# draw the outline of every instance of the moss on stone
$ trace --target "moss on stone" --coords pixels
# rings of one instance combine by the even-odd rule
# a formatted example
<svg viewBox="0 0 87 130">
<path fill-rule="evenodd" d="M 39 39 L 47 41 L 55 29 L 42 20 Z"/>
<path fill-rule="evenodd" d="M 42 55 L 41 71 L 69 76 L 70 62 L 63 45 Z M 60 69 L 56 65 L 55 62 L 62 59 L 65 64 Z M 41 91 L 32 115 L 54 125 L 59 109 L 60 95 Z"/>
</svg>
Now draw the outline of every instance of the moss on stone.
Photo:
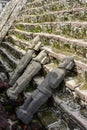
<svg viewBox="0 0 87 130">
<path fill-rule="evenodd" d="M 23 39 L 23 37 L 20 33 L 16 33 L 15 36 L 20 39 Z"/>
<path fill-rule="evenodd" d="M 87 82 L 84 82 L 84 85 L 80 86 L 79 89 L 82 90 L 87 91 Z"/>
<path fill-rule="evenodd" d="M 20 25 L 16 25 L 15 27 L 20 30 L 25 30 L 24 26 Z"/>
</svg>

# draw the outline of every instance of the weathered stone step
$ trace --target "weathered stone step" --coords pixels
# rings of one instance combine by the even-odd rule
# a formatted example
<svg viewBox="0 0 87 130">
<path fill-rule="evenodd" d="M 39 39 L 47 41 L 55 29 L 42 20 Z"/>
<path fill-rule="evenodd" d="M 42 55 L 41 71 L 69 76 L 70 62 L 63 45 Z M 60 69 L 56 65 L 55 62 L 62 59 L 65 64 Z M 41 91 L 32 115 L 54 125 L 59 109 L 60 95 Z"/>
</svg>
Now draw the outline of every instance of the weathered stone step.
<svg viewBox="0 0 87 130">
<path fill-rule="evenodd" d="M 17 16 L 19 12 L 23 7 L 26 3 L 28 1 L 26 0 L 22 0 L 24 1 L 20 0 L 22 1 L 18 0 L 12 1 L 14 0 L 10 1 L 9 1 L 7 5 L 6 3 L 6 5 L 2 12 L 1 11 L 0 20 L 0 44 L 2 42 L 8 31 L 17 17 Z M 30 2 L 29 0 L 28 2 Z"/>
<path fill-rule="evenodd" d="M 66 55 L 68 51 L 69 52 L 75 55 L 82 56 L 80 57 L 86 58 L 87 54 L 86 45 L 87 47 L 87 42 L 85 42 L 81 40 L 67 38 L 59 35 L 49 34 L 39 33 L 42 43 L 45 45 L 53 46 L 55 49 L 59 49 L 61 51 L 66 51 Z"/>
<path fill-rule="evenodd" d="M 37 7 L 30 8 L 26 8 L 19 13 L 19 15 L 21 15 L 25 13 L 29 15 L 33 15 L 42 14 L 45 12 L 53 11 L 57 11 L 62 9 L 66 9 L 66 7 L 64 7 L 63 3 L 61 4 L 60 5 L 58 1 L 56 2 L 47 4 L 43 6 L 37 8 Z"/>
<path fill-rule="evenodd" d="M 87 55 L 87 49 L 86 51 L 87 43 L 87 42 L 82 41 L 84 40 L 79 40 L 75 39 L 67 38 L 63 36 L 53 34 L 43 33 L 29 33 L 25 31 L 22 31 L 15 29 L 13 32 L 18 35 L 18 32 L 21 36 L 22 37 L 24 35 L 30 38 L 30 41 L 32 37 L 33 38 L 38 35 L 40 36 L 40 40 L 43 44 L 47 46 L 51 46 L 55 48 L 55 49 L 59 49 L 61 51 L 65 51 L 67 55 L 68 51 L 69 52 L 72 54 L 77 55 L 86 59 Z"/>
<path fill-rule="evenodd" d="M 76 8 L 69 10 L 57 11 L 46 13 L 39 15 L 39 14 L 35 16 L 36 15 L 23 15 L 19 17 L 18 17 L 17 21 L 29 22 L 33 23 L 37 23 L 38 21 L 38 23 L 45 22 L 52 22 L 67 21 L 75 20 L 86 21 L 87 19 L 87 8 Z"/>
<path fill-rule="evenodd" d="M 5 60 L 9 62 L 8 63 L 13 67 L 11 68 L 15 68 L 16 67 L 18 62 L 19 62 L 16 58 L 11 55 L 9 55 L 11 54 L 7 52 L 7 50 L 1 47 L 0 50 L 0 54 L 4 57 L 6 57 L 4 58 L 8 60 Z"/>
<path fill-rule="evenodd" d="M 87 104 L 87 83 L 84 84 L 86 85 L 84 89 L 84 85 L 79 87 L 75 89 L 75 93 Z M 82 89 L 81 90 L 81 88 L 82 88 Z"/>
<path fill-rule="evenodd" d="M 32 24 L 34 23 L 17 23 L 15 26 L 17 29 L 22 30 L 29 32 L 37 32 L 52 33 L 60 35 L 63 34 L 67 36 L 73 37 L 74 38 L 78 38 L 82 39 L 83 38 L 87 38 L 87 22 L 83 22 L 73 21 L 72 22 L 70 21 L 68 22 L 52 22 L 38 23 Z"/>
<path fill-rule="evenodd" d="M 82 115 L 81 114 L 80 112 L 81 108 L 73 109 L 71 105 L 70 107 L 67 102 L 65 102 L 62 98 L 62 101 L 60 97 L 54 95 L 54 101 L 56 104 L 57 109 L 61 111 L 62 114 L 63 112 L 63 118 L 67 121 L 68 119 L 68 123 L 72 122 L 73 129 L 74 128 L 82 130 L 87 130 L 87 118 Z M 73 100 L 72 98 L 71 102 Z M 77 103 L 72 103 L 75 104 Z M 77 107 L 79 107 L 78 105 Z"/>
<path fill-rule="evenodd" d="M 4 65 L 7 70 L 8 70 L 9 74 L 12 73 L 14 68 L 12 68 L 12 67 L 8 62 L 8 61 L 5 56 L 3 56 L 0 52 L 0 60 Z"/>
<path fill-rule="evenodd" d="M 37 14 L 43 14 L 44 12 L 53 12 L 54 11 L 64 10 L 64 9 L 71 9 L 71 8 L 74 8 L 74 5 L 72 5 L 72 1 L 71 4 L 69 5 L 68 4 L 66 5 L 63 1 L 60 1 L 60 0 L 56 2 L 51 3 L 43 5 L 41 7 L 38 7 L 38 8 L 37 7 L 30 8 L 29 7 L 27 8 L 26 6 L 25 9 L 22 10 L 22 11 L 19 13 L 19 16 L 25 13 L 25 14 L 28 14 L 28 15 L 37 15 Z M 74 3 L 73 4 L 75 4 L 75 9 L 76 7 L 80 7 L 80 5 L 76 4 L 76 2 Z M 81 6 L 82 6 L 82 5 Z"/>
<path fill-rule="evenodd" d="M 31 44 L 27 41 L 25 41 L 25 40 L 15 36 L 16 35 L 9 35 L 6 39 L 6 41 L 11 42 L 14 46 L 18 46 L 19 50 L 24 54 L 25 54 L 25 49 L 26 51 L 29 46 Z"/>
<path fill-rule="evenodd" d="M 55 52 L 51 47 L 43 47 L 42 50 L 44 50 L 51 56 L 59 60 L 61 60 L 65 57 L 70 56 L 70 54 L 69 52 L 69 55 L 65 54 L 63 51 L 59 52 Z M 78 69 L 79 71 L 79 69 L 82 70 L 82 71 L 87 69 L 87 62 L 86 64 L 87 60 L 85 59 L 86 60 L 85 63 L 83 58 L 81 58 L 81 60 L 76 58 L 75 55 L 71 55 L 73 57 L 74 57 L 76 65 Z"/>
<path fill-rule="evenodd" d="M 9 51 L 9 53 L 10 53 L 16 58 L 21 59 L 21 58 L 23 55 L 22 51 L 21 53 L 20 50 L 16 49 L 18 48 L 14 46 L 10 43 L 8 42 L 3 42 L 1 45 L 2 47 Z"/>
<path fill-rule="evenodd" d="M 36 1 L 29 3 L 27 3 L 23 9 L 28 8 L 33 8 L 43 6 L 46 4 L 46 5 L 50 3 L 59 2 L 61 0 L 41 0 L 43 1 L 36 0 Z"/>
<path fill-rule="evenodd" d="M 68 6 L 73 6 L 71 7 L 78 6 L 85 6 L 86 4 L 87 3 L 83 3 L 79 1 L 75 1 L 75 0 L 70 1 L 64 0 L 66 1 L 62 0 L 45 0 L 47 1 L 44 0 L 40 1 L 38 0 L 31 3 L 27 4 L 26 3 L 26 8 L 29 8 L 34 7 L 32 8 L 43 6 L 46 4 L 53 3 L 58 1 L 59 3 L 60 4 Z"/>
</svg>

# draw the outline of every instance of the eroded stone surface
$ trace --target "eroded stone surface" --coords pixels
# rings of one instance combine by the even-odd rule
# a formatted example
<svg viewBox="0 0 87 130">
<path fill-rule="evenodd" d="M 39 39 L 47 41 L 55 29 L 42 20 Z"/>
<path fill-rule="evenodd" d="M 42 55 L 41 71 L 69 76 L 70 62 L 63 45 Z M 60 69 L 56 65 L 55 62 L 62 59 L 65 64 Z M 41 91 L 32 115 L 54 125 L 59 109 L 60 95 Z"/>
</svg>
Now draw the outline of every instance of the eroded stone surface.
<svg viewBox="0 0 87 130">
<path fill-rule="evenodd" d="M 21 57 L 26 54 L 26 52 L 31 44 L 32 38 L 33 40 L 36 36 L 40 36 L 39 42 L 41 42 L 45 47 L 40 50 L 46 50 L 46 51 L 50 57 L 51 63 L 50 65 L 47 65 L 42 68 L 46 70 L 46 72 L 44 76 L 55 67 L 54 63 L 59 64 L 56 61 L 60 62 L 63 58 L 67 56 L 71 56 L 74 57 L 76 65 L 76 69 L 78 69 L 78 74 L 74 76 L 70 73 L 69 77 L 72 77 L 67 80 L 66 78 L 65 81 L 67 88 L 68 86 L 69 91 L 73 90 L 75 92 L 72 92 L 76 94 L 85 102 L 87 102 L 86 89 L 84 90 L 81 89 L 80 85 L 82 85 L 85 76 L 81 77 L 82 71 L 87 68 L 87 28 L 86 30 L 87 25 L 86 20 L 87 22 L 87 9 L 85 1 L 65 0 L 58 0 L 60 1 L 54 0 L 40 0 L 42 1 L 36 0 L 32 0 L 30 4 L 28 0 L 27 3 L 21 11 L 18 6 L 20 3 L 20 7 L 25 1 L 19 1 L 18 5 L 15 0 L 15 4 L 6 12 L 11 13 L 10 11 L 13 11 L 12 15 L 11 15 L 7 21 L 8 27 L 4 26 L 6 22 L 1 20 L 0 23 L 2 23 L 2 27 L 0 25 L 0 28 L 2 28 L 2 34 L 4 36 L 6 31 L 8 30 L 11 25 L 12 25 L 12 26 L 7 35 L 6 36 L 4 41 L 10 42 L 8 43 L 12 45 L 11 46 L 4 44 L 1 49 L 6 51 L 7 52 L 0 53 L 0 59 L 4 62 L 7 67 L 10 62 L 12 62 L 16 63 L 16 62 L 15 58 L 19 59 L 23 58 Z M 78 108 L 74 111 L 79 110 L 78 106 L 75 102 L 75 105 L 74 102 L 75 96 L 74 99 L 71 95 L 71 98 L 67 96 L 67 108 L 71 106 L 73 107 L 69 109 L 72 110 L 77 107 Z M 85 126 L 85 122 L 82 118 L 82 115 L 79 119 L 79 114 L 75 115 L 70 110 L 70 114 L 74 117 L 75 120 L 79 120 L 78 124 L 82 123 L 82 127 L 81 127 L 83 130 L 87 128 Z M 37 79 L 33 79 L 33 83 L 35 81 L 37 85 L 41 80 Z M 6 16 L 5 18 L 3 17 L 4 20 L 6 20 L 9 15 L 7 16 L 7 13 L 3 12 L 4 16 Z M 19 9 L 20 11 L 19 16 L 15 17 L 15 14 L 19 15 L 18 14 Z M 13 26 L 12 23 L 16 17 L 16 20 L 14 24 Z M 63 99 L 65 98 L 67 93 L 66 92 Z M 20 56 L 19 52 L 21 52 L 22 56 Z M 9 56 L 7 53 L 9 49 Z M 13 56 L 10 58 L 11 54 Z M 29 89 L 25 91 L 30 91 Z M 59 102 L 59 106 L 60 104 L 62 102 Z M 5 55 L 6 54 L 5 58 L 3 55 Z M 13 10 L 13 6 L 15 6 L 14 8 Z M 71 104 L 69 104 L 70 102 L 71 100 Z M 15 23 L 18 22 L 20 23 Z M 15 48 L 17 49 L 12 49 Z M 14 56 L 13 54 L 14 51 Z M 37 51 L 36 54 L 38 53 Z M 13 64 L 12 67 L 13 69 Z M 10 66 L 9 69 L 10 71 Z M 80 81 L 81 78 L 81 83 Z M 58 90 L 57 93 L 58 95 Z"/>
<path fill-rule="evenodd" d="M 13 23 L 15 19 L 16 19 L 19 12 L 24 5 L 27 1 L 28 0 L 21 0 L 23 1 L 18 0 L 14 1 L 15 0 L 10 0 L 12 1 L 8 2 L 6 6 L 2 12 L 0 18 L 0 43 L 5 36 L 9 29 Z"/>
<path fill-rule="evenodd" d="M 74 90 L 75 90 L 76 87 L 79 87 L 79 84 L 76 83 L 75 79 L 71 78 L 70 79 L 66 79 L 66 85 L 69 89 Z"/>
</svg>

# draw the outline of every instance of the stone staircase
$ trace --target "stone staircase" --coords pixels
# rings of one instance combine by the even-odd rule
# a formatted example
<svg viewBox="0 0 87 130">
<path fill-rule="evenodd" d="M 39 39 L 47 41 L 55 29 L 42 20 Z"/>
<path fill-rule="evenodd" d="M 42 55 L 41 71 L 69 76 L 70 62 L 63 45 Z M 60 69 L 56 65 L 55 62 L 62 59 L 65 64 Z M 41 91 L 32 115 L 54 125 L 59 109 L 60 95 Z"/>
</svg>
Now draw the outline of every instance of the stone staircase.
<svg viewBox="0 0 87 130">
<path fill-rule="evenodd" d="M 66 82 L 66 86 L 77 95 L 85 102 L 87 102 L 87 85 L 85 80 L 87 77 L 86 78 L 87 62 L 87 3 L 85 3 L 79 0 L 32 0 L 32 2 L 26 3 L 26 4 L 19 13 L 19 14 L 17 18 L 11 27 L 1 44 L 0 51 L 0 59 L 4 64 L 9 71 L 12 72 L 16 67 L 18 63 L 24 54 L 25 54 L 29 47 L 33 38 L 38 35 L 39 37 L 40 35 L 40 40 L 44 46 L 42 49 L 46 50 L 50 56 L 60 61 L 62 59 L 66 56 L 73 56 L 75 60 L 77 67 L 78 71 L 78 75 L 74 77 L 70 77 Z M 51 65 L 45 65 L 44 68 L 48 71 L 50 71 L 55 65 L 49 66 Z M 81 86 L 84 81 L 83 88 Z"/>
<path fill-rule="evenodd" d="M 1 45 L 0 52 L 0 58 L 5 65 L 9 70 L 14 70 L 16 67 L 21 58 L 26 52 L 33 38 L 38 35 L 40 36 L 40 41 L 45 45 L 44 49 L 54 57 L 58 59 L 62 59 L 59 57 L 64 56 L 72 56 L 75 58 L 77 65 L 81 70 L 86 69 L 87 65 L 86 66 L 87 60 L 87 33 L 87 21 L 86 23 L 87 17 L 87 4 L 82 2 L 78 0 L 79 1 L 71 0 L 73 1 L 61 0 L 47 0 L 43 1 L 35 0 L 33 1 L 28 3 L 28 1 L 26 4 L 19 13 L 18 17 L 17 18 L 12 26 L 8 32 L 8 33 L 3 41 Z M 61 54 L 60 55 L 60 56 L 57 55 Z"/>
</svg>

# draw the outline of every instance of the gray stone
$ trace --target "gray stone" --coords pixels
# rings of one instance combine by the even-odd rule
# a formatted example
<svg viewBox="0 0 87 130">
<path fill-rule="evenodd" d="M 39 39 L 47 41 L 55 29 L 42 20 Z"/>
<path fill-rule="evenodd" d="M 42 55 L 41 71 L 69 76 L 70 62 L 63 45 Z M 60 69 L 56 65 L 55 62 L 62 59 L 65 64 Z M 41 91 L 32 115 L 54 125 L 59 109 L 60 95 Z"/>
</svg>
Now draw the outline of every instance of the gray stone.
<svg viewBox="0 0 87 130">
<path fill-rule="evenodd" d="M 15 21 L 17 17 L 19 12 L 23 7 L 26 3 L 28 1 L 26 0 L 17 0 L 13 1 L 15 0 L 10 0 L 5 7 L 2 12 L 0 16 L 0 43 L 1 43 L 3 39 L 12 25 L 14 21 L 14 19 Z M 31 0 L 28 0 L 29 3 Z"/>
<path fill-rule="evenodd" d="M 31 60 L 32 58 L 32 56 L 35 50 L 39 51 L 38 50 L 40 49 L 41 43 L 39 42 L 38 44 L 39 38 L 39 36 L 36 36 L 33 40 L 31 46 L 28 48 L 30 48 L 27 53 L 26 53 L 20 61 L 15 70 L 14 71 L 9 83 L 10 86 L 13 86 L 16 81 L 21 75 L 24 71 L 27 66 Z"/>
<path fill-rule="evenodd" d="M 41 65 L 44 58 L 45 58 L 45 62 L 43 63 L 46 63 L 46 58 L 48 63 L 48 58 L 46 53 L 43 51 L 41 52 L 40 53 L 35 59 L 31 60 L 31 61 L 24 72 L 20 78 L 18 78 L 18 79 L 13 86 L 14 87 L 9 88 L 7 91 L 7 95 L 12 99 L 17 99 L 19 93 L 20 93 L 27 87 L 29 83 L 32 79 L 39 71 L 41 69 Z M 38 59 L 39 56 L 40 59 Z"/>
<path fill-rule="evenodd" d="M 38 87 L 26 100 L 24 104 L 20 107 L 19 108 L 17 111 L 17 116 L 23 123 L 28 124 L 32 119 L 35 113 L 39 111 L 37 110 L 47 101 L 49 97 L 51 97 L 54 90 L 59 87 L 60 84 L 64 79 L 67 72 L 67 70 L 71 70 L 74 66 L 74 62 L 73 58 L 69 57 L 70 58 L 65 58 L 61 64 L 60 63 L 59 68 L 55 68 L 54 70 L 49 73 L 48 74 L 45 79 Z"/>
<path fill-rule="evenodd" d="M 33 83 L 36 85 L 39 85 L 43 82 L 44 78 L 43 76 L 37 76 L 33 79 Z"/>
</svg>

